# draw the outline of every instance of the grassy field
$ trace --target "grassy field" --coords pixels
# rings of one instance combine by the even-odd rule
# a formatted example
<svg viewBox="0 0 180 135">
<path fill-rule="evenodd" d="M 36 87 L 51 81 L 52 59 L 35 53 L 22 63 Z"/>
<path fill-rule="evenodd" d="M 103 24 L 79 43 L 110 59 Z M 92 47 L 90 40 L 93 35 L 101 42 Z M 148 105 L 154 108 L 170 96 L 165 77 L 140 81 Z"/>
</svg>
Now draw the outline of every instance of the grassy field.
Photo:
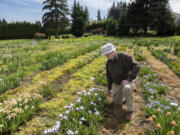
<svg viewBox="0 0 180 135">
<path fill-rule="evenodd" d="M 137 37 L 127 38 L 96 36 L 88 37 L 66 39 L 40 40 L 4 40 L 0 41 L 0 128 L 0 134 L 25 135 L 54 134 L 67 135 L 75 134 L 80 135 L 125 135 L 139 135 L 143 134 L 148 135 L 176 135 L 180 133 L 180 114 L 179 110 L 180 92 L 180 36 L 164 37 Z M 134 118 L 130 123 L 124 119 L 126 110 L 125 106 L 119 117 L 112 115 L 112 98 L 106 97 L 106 84 L 105 69 L 106 57 L 101 55 L 101 46 L 109 42 L 115 44 L 118 51 L 125 51 L 138 61 L 141 67 L 135 95 L 135 106 L 136 110 L 134 114 Z"/>
</svg>

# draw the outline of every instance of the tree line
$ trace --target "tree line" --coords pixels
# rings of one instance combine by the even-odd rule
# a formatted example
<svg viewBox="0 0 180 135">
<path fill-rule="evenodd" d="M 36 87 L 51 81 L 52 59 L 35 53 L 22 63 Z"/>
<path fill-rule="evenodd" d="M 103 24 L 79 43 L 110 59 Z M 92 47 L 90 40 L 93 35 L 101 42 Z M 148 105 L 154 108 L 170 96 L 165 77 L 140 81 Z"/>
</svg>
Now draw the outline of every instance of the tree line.
<svg viewBox="0 0 180 135">
<path fill-rule="evenodd" d="M 124 2 L 120 2 L 114 3 L 113 4 L 109 11 L 108 16 L 108 34 L 111 35 L 127 35 L 131 32 L 135 34 L 139 32 L 137 31 L 143 31 L 145 35 L 146 33 L 147 35 L 148 30 L 153 30 L 157 32 L 157 35 L 172 35 L 176 32 L 175 18 L 171 9 L 170 10 L 169 0 L 136 0 L 129 3 Z"/>
<path fill-rule="evenodd" d="M 0 20 L 0 39 L 13 39 L 28 38 L 32 38 L 36 32 L 43 32 L 42 26 L 41 22 L 37 21 L 36 23 L 22 22 L 18 22 L 6 23 L 8 22 L 4 19 Z"/>
<path fill-rule="evenodd" d="M 108 15 L 102 19 L 101 14 L 99 9 L 97 12 L 97 20 L 90 20 L 89 16 L 89 12 L 87 7 L 83 7 L 80 3 L 75 0 L 72 9 L 68 8 L 67 0 L 44 0 L 42 10 L 45 12 L 42 18 L 42 25 L 39 21 L 35 23 L 23 22 L 17 22 L 9 23 L 4 19 L 0 20 L 0 39 L 13 38 L 32 38 L 35 32 L 41 32 L 46 33 L 47 36 L 54 35 L 56 39 L 59 34 L 70 33 L 78 37 L 82 36 L 85 33 L 97 28 L 102 28 L 107 31 L 107 35 L 117 36 L 120 35 L 125 36 L 129 35 L 144 34 L 144 35 L 148 34 L 148 31 L 155 31 L 159 35 L 169 35 L 180 34 L 180 20 L 175 23 L 175 17 L 171 9 L 169 4 L 169 0 L 135 0 L 128 2 L 121 1 L 117 2 L 114 2 L 108 11 Z"/>
</svg>

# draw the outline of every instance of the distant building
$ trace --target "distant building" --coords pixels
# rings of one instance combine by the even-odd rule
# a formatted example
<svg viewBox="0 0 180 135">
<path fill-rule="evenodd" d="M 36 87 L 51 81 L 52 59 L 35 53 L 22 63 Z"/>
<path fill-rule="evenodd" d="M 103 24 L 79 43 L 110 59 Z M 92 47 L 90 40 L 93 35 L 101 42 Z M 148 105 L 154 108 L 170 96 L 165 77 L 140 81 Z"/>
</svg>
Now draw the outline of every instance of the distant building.
<svg viewBox="0 0 180 135">
<path fill-rule="evenodd" d="M 93 35 L 105 35 L 106 33 L 106 32 L 103 27 L 99 28 L 96 28 L 91 30 L 91 33 L 93 33 Z"/>
</svg>

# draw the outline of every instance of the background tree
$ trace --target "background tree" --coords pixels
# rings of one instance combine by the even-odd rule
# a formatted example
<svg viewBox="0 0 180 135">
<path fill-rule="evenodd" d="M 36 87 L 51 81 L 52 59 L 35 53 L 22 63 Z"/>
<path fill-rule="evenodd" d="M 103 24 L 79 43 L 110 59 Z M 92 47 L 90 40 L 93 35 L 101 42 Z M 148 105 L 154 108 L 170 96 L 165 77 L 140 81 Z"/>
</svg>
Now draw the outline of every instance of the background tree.
<svg viewBox="0 0 180 135">
<path fill-rule="evenodd" d="M 55 33 L 55 38 L 57 38 L 59 30 L 60 31 L 61 29 L 61 31 L 66 28 L 69 24 L 69 20 L 68 20 L 67 16 L 69 13 L 67 2 L 67 0 L 46 0 L 43 2 L 44 8 L 43 6 L 43 10 L 48 10 L 43 16 L 42 20 L 44 27 L 47 31 L 52 31 L 50 32 Z"/>
<path fill-rule="evenodd" d="M 0 24 L 7 24 L 7 22 L 3 17 L 2 21 L 0 18 Z"/>
<path fill-rule="evenodd" d="M 144 34 L 147 34 L 148 28 L 149 28 L 153 29 L 157 31 L 158 35 L 170 35 L 174 33 L 174 28 L 175 28 L 173 15 L 169 5 L 169 0 L 136 0 L 129 4 L 127 15 L 128 21 L 130 26 L 132 30 L 136 33 L 141 29 L 144 30 Z"/>
<path fill-rule="evenodd" d="M 87 11 L 82 8 L 84 7 L 80 6 L 79 1 L 77 4 L 75 0 L 74 3 L 72 11 L 72 16 L 71 14 L 72 20 L 72 25 L 71 30 L 73 35 L 77 37 L 78 37 L 82 36 L 85 31 L 85 28 L 87 20 Z"/>
<path fill-rule="evenodd" d="M 152 1 L 150 7 L 151 5 L 151 17 L 152 27 L 156 30 L 158 35 L 173 35 L 175 30 L 175 17 L 174 19 L 173 14 L 170 8 L 169 4 L 169 0 L 150 0 Z"/>
<path fill-rule="evenodd" d="M 108 34 L 112 35 L 112 31 L 116 30 L 114 29 L 118 30 L 113 35 L 119 34 L 120 35 L 127 35 L 129 31 L 129 28 L 127 20 L 127 15 L 126 17 L 127 11 L 127 3 L 122 1 L 116 3 L 114 2 L 108 13 L 108 18 L 109 18 L 111 19 L 108 19 L 108 23 L 106 24 L 111 26 L 107 26 L 107 31 Z M 112 24 L 111 23 L 117 24 L 118 26 L 118 28 L 116 28 L 116 25 L 113 30 L 112 30 L 108 28 L 110 27 L 114 27 L 110 25 Z M 109 32 L 108 32 L 109 30 L 111 31 Z"/>
<path fill-rule="evenodd" d="M 129 25 L 130 23 L 131 28 L 135 34 L 141 29 L 144 31 L 144 34 L 147 34 L 148 28 L 150 27 L 151 21 L 152 15 L 151 17 L 150 10 L 150 6 L 151 0 L 136 0 L 134 1 L 130 4 L 129 5 L 127 14 Z"/>
<path fill-rule="evenodd" d="M 85 12 L 84 10 L 85 14 L 85 19 L 86 17 L 85 21 L 86 19 L 85 27 L 85 31 L 87 31 L 87 27 L 90 25 L 89 12 L 87 6 L 85 8 Z"/>
<path fill-rule="evenodd" d="M 114 36 L 118 34 L 118 21 L 112 17 L 109 17 L 107 21 L 107 35 Z"/>
<path fill-rule="evenodd" d="M 125 36 L 129 34 L 129 30 L 130 28 L 128 24 L 128 20 L 127 19 L 126 14 L 122 14 L 119 21 L 118 27 L 118 31 L 119 33 L 117 34 L 124 36 Z"/>
<path fill-rule="evenodd" d="M 113 17 L 113 19 L 119 19 L 120 17 L 120 11 L 117 7 L 115 2 L 113 2 L 112 7 L 109 9 L 108 14 L 108 18 Z"/>
<path fill-rule="evenodd" d="M 129 3 L 127 14 L 128 25 L 129 25 L 131 30 L 136 34 L 141 28 L 141 22 L 139 21 L 142 21 L 138 18 L 140 18 L 141 11 L 136 4 L 135 0 L 134 3 L 133 1 L 130 5 Z"/>
<path fill-rule="evenodd" d="M 98 22 L 102 21 L 101 16 L 100 10 L 98 10 L 97 15 L 97 20 Z"/>
<path fill-rule="evenodd" d="M 180 35 L 180 21 L 179 19 L 176 23 L 176 34 L 179 35 Z"/>
</svg>

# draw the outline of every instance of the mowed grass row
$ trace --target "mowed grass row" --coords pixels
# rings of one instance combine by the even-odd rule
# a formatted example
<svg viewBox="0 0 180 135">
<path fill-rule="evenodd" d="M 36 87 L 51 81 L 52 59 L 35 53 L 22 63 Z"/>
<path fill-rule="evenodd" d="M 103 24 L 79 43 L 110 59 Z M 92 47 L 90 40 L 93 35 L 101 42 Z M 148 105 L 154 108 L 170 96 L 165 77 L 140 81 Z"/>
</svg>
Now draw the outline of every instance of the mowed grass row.
<svg viewBox="0 0 180 135">
<path fill-rule="evenodd" d="M 37 74 L 36 80 L 38 77 L 38 82 L 37 84 L 37 80 L 34 85 L 30 85 L 32 89 L 29 92 L 29 88 L 20 90 L 15 97 L 15 94 L 11 95 L 15 98 L 10 98 L 9 93 L 8 96 L 8 100 L 4 100 L 1 104 L 1 110 L 4 110 L 1 112 L 2 120 L 1 118 L 2 133 L 8 133 L 13 131 L 22 123 L 29 118 L 32 114 L 38 110 L 40 102 L 40 99 L 44 101 L 45 102 L 47 98 L 49 99 L 48 95 L 50 98 L 54 97 L 59 91 L 54 90 L 50 89 L 49 88 L 47 92 L 47 88 L 57 79 L 60 78 L 67 73 L 71 73 L 76 71 L 73 69 L 76 69 L 84 66 L 99 56 L 100 56 L 100 51 L 99 50 L 80 56 L 76 59 L 71 60 L 62 66 L 60 66 L 48 72 L 51 74 L 47 74 L 40 77 Z M 34 99 L 33 94 L 34 92 L 34 94 L 39 93 L 37 94 L 40 96 L 35 96 L 38 97 Z M 41 83 L 44 79 L 44 77 L 47 78 L 46 82 Z M 23 94 L 24 95 L 31 95 L 27 97 L 29 98 L 24 98 Z M 27 110 L 27 108 L 31 108 L 32 109 Z M 33 110 L 31 107 L 33 106 Z M 41 95 L 39 95 L 39 94 L 43 94 Z M 33 102 L 33 103 L 30 102 L 34 101 Z M 24 100 L 19 100 L 22 99 Z M 8 103 L 9 105 L 6 104 Z"/>
</svg>

